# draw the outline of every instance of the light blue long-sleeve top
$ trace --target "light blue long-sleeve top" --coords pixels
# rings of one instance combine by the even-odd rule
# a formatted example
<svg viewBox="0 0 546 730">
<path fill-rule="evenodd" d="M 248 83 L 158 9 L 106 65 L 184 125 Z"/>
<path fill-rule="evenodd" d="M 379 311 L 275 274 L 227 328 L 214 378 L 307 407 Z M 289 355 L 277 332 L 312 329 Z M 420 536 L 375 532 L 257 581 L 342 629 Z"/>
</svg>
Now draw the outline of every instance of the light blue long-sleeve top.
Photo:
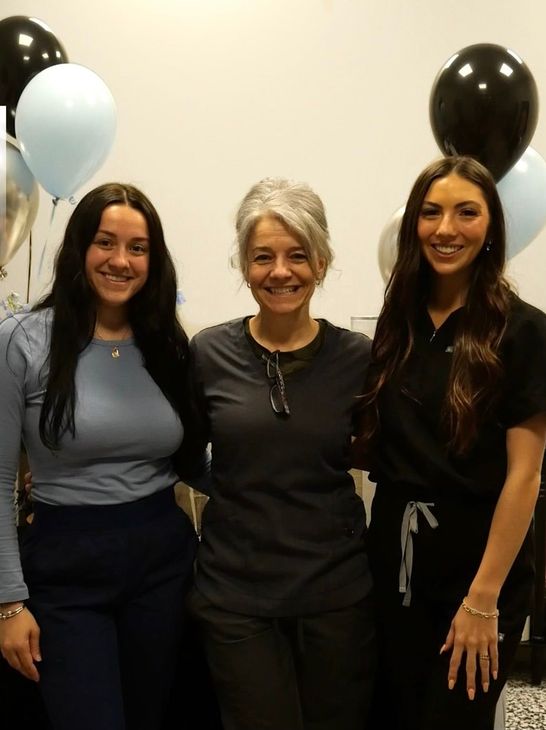
<svg viewBox="0 0 546 730">
<path fill-rule="evenodd" d="M 77 397 L 75 411 L 76 437 L 66 434 L 61 438 L 59 450 L 53 452 L 44 446 L 39 435 L 39 418 L 46 386 L 52 310 L 45 310 L 12 316 L 0 323 L 0 603 L 28 598 L 19 558 L 13 504 L 13 491 L 22 440 L 26 448 L 33 477 L 33 499 L 53 505 L 104 505 L 134 501 L 165 488 L 178 480 L 170 458 L 182 441 L 183 428 L 178 416 L 144 366 L 142 354 L 132 339 L 119 342 L 92 340 L 79 357 L 75 378 Z M 114 344 L 119 348 L 119 358 L 111 357 Z"/>
</svg>

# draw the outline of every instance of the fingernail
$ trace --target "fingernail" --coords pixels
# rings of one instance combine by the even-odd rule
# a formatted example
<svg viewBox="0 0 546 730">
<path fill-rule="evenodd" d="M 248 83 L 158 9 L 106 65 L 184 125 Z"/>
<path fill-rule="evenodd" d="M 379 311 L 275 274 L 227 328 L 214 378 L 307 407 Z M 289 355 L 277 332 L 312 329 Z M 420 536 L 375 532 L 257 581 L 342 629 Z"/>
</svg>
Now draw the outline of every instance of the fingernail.
<svg viewBox="0 0 546 730">
<path fill-rule="evenodd" d="M 496 670 L 492 672 L 493 679 L 496 680 L 497 680 L 498 676 L 498 674 Z"/>
<path fill-rule="evenodd" d="M 451 679 L 450 679 L 448 683 L 448 689 L 451 690 L 454 688 L 455 684 L 455 680 Z"/>
<path fill-rule="evenodd" d="M 470 701 L 474 700 L 475 694 L 475 693 L 474 689 L 470 688 L 469 690 L 468 688 L 468 695 Z"/>
<path fill-rule="evenodd" d="M 484 693 L 487 693 L 489 688 L 489 684 L 488 683 L 484 683 L 483 685 L 483 689 Z"/>
<path fill-rule="evenodd" d="M 43 661 L 42 660 L 42 658 L 40 654 L 37 655 L 35 660 L 39 662 Z"/>
<path fill-rule="evenodd" d="M 446 645 L 444 644 L 443 644 L 440 650 L 439 654 L 441 655 L 446 649 Z"/>
</svg>

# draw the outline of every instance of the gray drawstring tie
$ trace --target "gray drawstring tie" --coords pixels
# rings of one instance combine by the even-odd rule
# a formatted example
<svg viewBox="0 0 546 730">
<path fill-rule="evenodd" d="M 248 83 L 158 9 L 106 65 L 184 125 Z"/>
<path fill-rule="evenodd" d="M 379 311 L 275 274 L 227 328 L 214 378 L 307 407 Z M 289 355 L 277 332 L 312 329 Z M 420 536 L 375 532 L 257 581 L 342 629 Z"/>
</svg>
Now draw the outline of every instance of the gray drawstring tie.
<svg viewBox="0 0 546 730">
<path fill-rule="evenodd" d="M 418 512 L 420 511 L 425 517 L 430 527 L 434 529 L 438 526 L 438 522 L 428 507 L 434 507 L 434 503 L 429 503 L 410 501 L 406 506 L 401 525 L 401 561 L 399 575 L 399 592 L 405 594 L 402 605 L 408 607 L 411 601 L 411 579 L 413 563 L 413 534 L 418 534 Z"/>
</svg>

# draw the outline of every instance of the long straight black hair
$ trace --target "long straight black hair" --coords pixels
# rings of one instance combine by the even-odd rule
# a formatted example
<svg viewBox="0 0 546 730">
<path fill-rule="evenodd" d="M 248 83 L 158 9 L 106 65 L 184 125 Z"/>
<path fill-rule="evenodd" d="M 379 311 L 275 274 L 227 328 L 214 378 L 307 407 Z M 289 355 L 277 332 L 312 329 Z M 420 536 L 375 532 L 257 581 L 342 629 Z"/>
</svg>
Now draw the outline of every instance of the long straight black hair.
<svg viewBox="0 0 546 730">
<path fill-rule="evenodd" d="M 103 211 L 109 206 L 117 204 L 128 206 L 142 212 L 147 224 L 150 245 L 148 277 L 145 284 L 129 301 L 128 317 L 137 345 L 142 353 L 146 369 L 182 419 L 185 413 L 185 387 L 188 347 L 188 338 L 177 318 L 176 309 L 176 272 L 165 242 L 162 225 L 156 209 L 143 193 L 131 185 L 110 182 L 96 188 L 84 196 L 69 219 L 62 244 L 56 256 L 54 280 L 51 291 L 33 309 L 53 308 L 50 348 L 47 361 L 48 371 L 47 385 L 39 422 L 39 429 L 42 442 L 51 449 L 58 449 L 60 438 L 66 433 L 77 434 L 74 416 L 76 398 L 75 387 L 75 374 L 79 355 L 92 339 L 96 321 L 96 299 L 85 272 L 86 253 L 97 231 Z"/>
</svg>

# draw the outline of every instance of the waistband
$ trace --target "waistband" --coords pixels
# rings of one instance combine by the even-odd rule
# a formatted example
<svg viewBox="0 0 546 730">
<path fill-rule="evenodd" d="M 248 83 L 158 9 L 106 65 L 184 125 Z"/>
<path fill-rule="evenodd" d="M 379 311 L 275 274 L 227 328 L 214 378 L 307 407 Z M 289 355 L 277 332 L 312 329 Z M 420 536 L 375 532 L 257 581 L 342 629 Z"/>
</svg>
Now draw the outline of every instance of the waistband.
<svg viewBox="0 0 546 730">
<path fill-rule="evenodd" d="M 474 507 L 486 509 L 496 504 L 499 495 L 494 492 L 477 493 L 464 488 L 458 488 L 439 479 L 434 485 L 428 486 L 418 485 L 407 482 L 392 482 L 385 479 L 378 479 L 375 497 L 387 501 L 392 505 L 393 501 L 400 505 L 404 505 L 411 500 L 424 503 L 433 502 L 436 506 L 445 505 L 450 508 L 459 506 L 467 511 L 470 498 Z"/>
<path fill-rule="evenodd" d="M 180 509 L 175 502 L 174 484 L 166 488 L 135 501 L 105 505 L 51 505 L 37 501 L 33 502 L 34 519 L 36 526 L 42 529 L 58 531 L 74 531 L 98 528 L 107 529 L 125 527 L 131 527 L 149 522 L 174 509 Z"/>
</svg>

